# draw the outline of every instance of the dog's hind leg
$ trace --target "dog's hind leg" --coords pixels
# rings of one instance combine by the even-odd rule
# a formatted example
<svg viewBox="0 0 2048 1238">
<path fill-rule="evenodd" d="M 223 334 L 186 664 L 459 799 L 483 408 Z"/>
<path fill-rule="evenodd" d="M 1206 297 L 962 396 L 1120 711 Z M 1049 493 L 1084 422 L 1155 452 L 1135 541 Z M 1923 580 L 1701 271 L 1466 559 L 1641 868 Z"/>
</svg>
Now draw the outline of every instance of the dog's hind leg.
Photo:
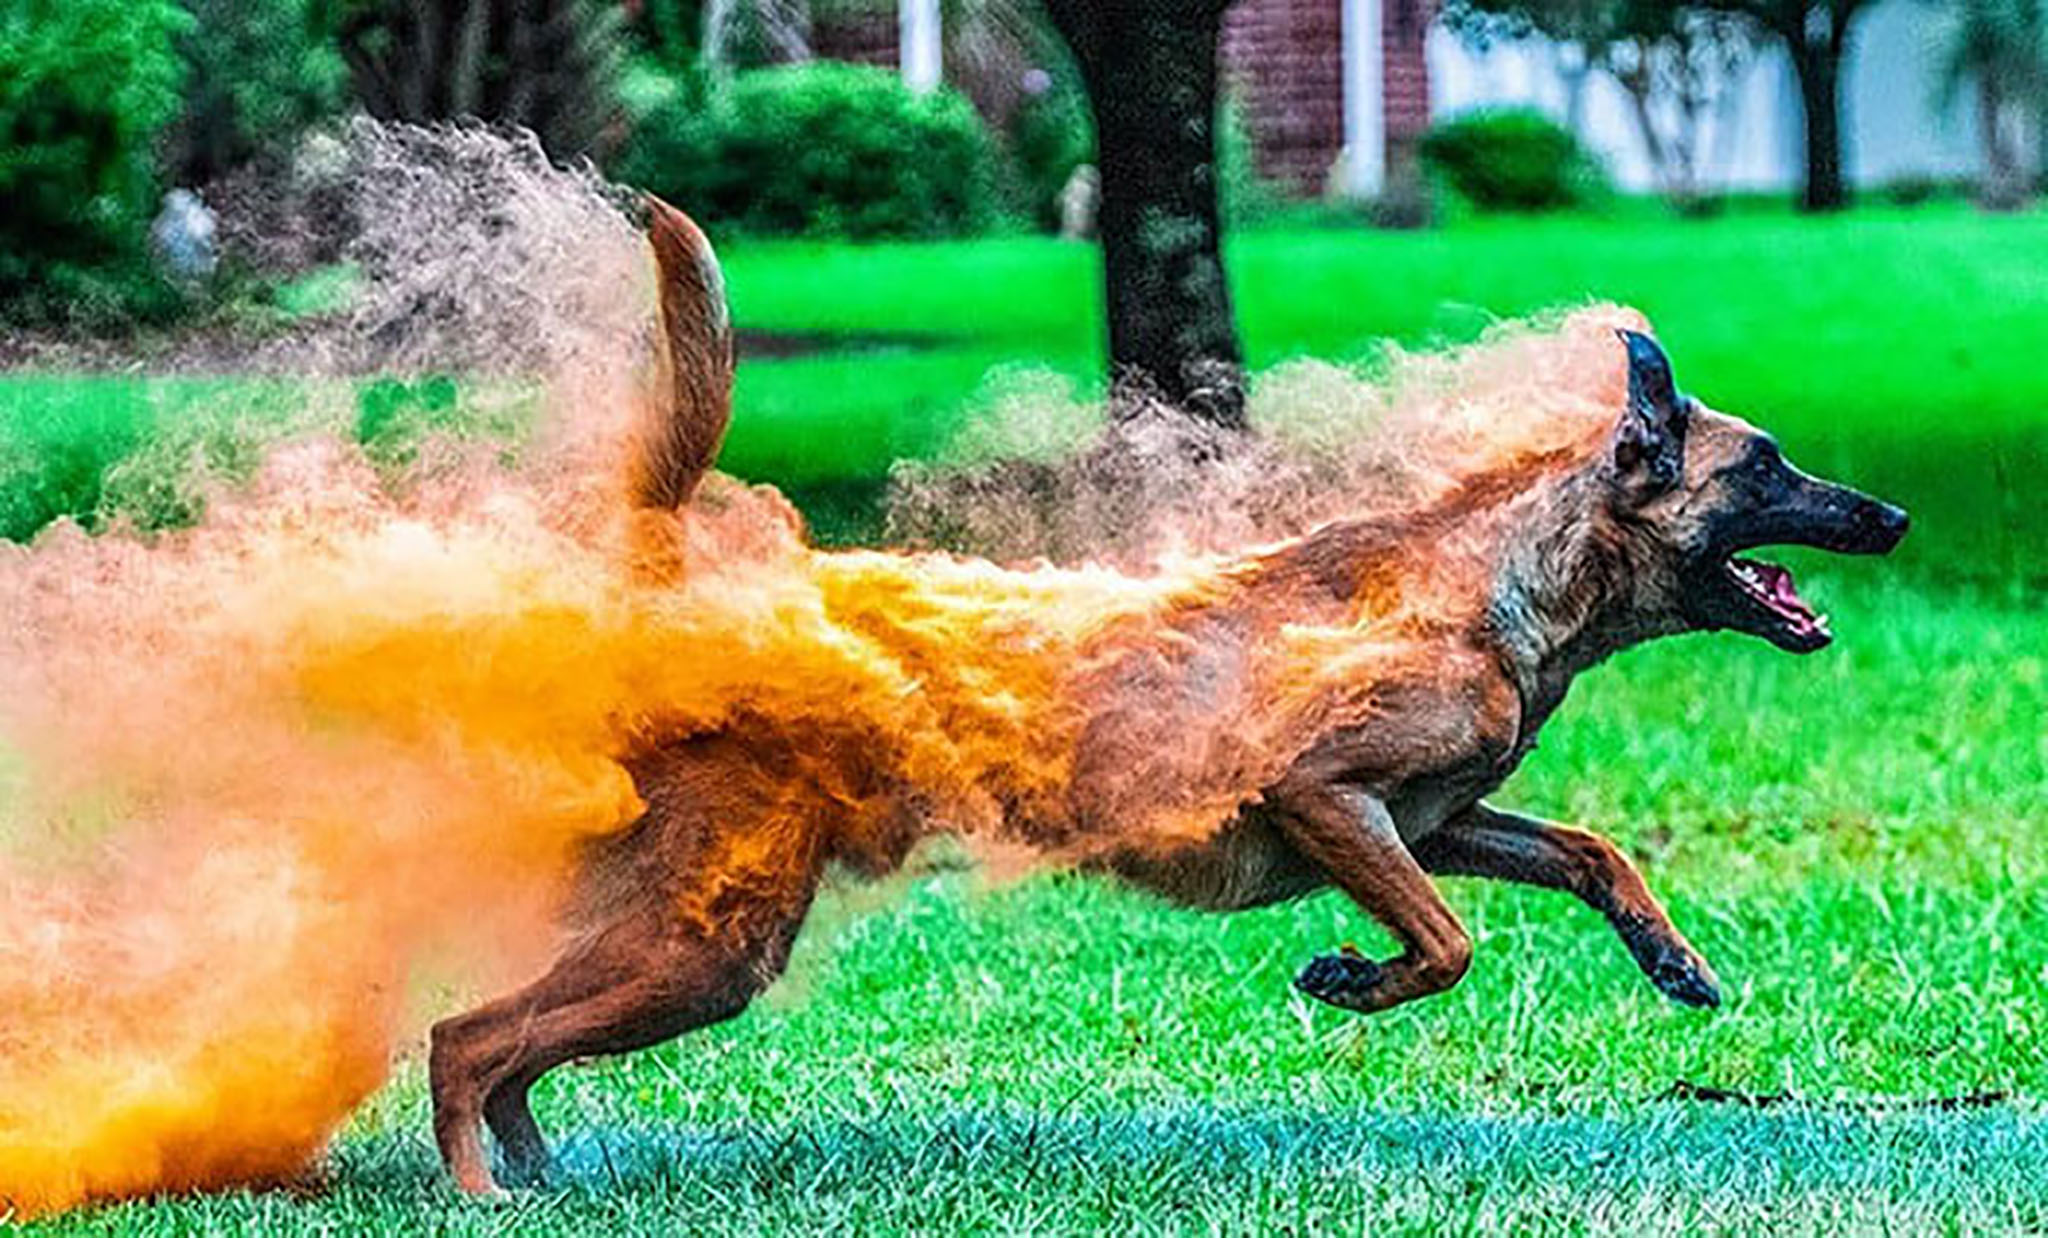
<svg viewBox="0 0 2048 1238">
<path fill-rule="evenodd" d="M 487 1119 L 513 1173 L 530 1176 L 544 1166 L 547 1150 L 527 1105 L 527 1090 L 548 1070 L 572 1059 L 633 1051 L 733 1017 L 781 972 L 809 897 L 793 908 L 748 907 L 714 936 L 664 908 L 646 907 L 581 938 L 542 978 L 518 992 L 436 1025 L 431 1035 L 430 1074 L 436 1139 L 445 1163 L 462 1190 L 481 1194 L 494 1189 L 478 1125 Z"/>
<path fill-rule="evenodd" d="M 1415 843 L 1415 856 L 1432 873 L 1478 876 L 1570 892 L 1606 917 L 1650 981 L 1671 1000 L 1690 1006 L 1711 1007 L 1720 1004 L 1718 982 L 1710 965 L 1675 927 L 1632 863 L 1608 840 L 1597 835 L 1477 806 Z"/>
</svg>

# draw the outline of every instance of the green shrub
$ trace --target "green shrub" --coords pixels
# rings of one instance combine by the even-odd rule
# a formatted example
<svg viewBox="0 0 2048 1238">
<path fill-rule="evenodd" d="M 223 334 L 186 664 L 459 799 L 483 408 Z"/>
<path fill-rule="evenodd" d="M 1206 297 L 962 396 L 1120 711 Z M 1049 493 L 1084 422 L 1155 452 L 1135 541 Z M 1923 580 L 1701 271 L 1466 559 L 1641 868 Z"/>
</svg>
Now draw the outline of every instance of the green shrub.
<svg viewBox="0 0 2048 1238">
<path fill-rule="evenodd" d="M 1226 223 L 1233 226 L 1254 221 L 1273 213 L 1282 201 L 1283 193 L 1258 171 L 1255 145 L 1244 110 L 1237 100 L 1226 95 L 1220 105 L 1216 125 L 1217 158 L 1216 165 L 1220 206 Z"/>
<path fill-rule="evenodd" d="M 288 425 L 286 414 L 293 404 L 288 394 L 259 389 L 243 392 L 230 389 L 204 393 L 204 389 L 188 393 L 157 392 L 150 425 L 127 452 L 109 460 L 101 479 L 98 503 L 84 520 L 90 529 L 123 524 L 145 533 L 192 527 L 205 518 L 210 495 L 219 488 L 247 484 Z"/>
<path fill-rule="evenodd" d="M 1605 180 L 1597 163 L 1571 132 L 1534 109 L 1515 108 L 1469 112 L 1435 125 L 1422 138 L 1421 155 L 1429 169 L 1475 207 L 1484 211 L 1539 211 L 1566 208 L 1584 203 L 1599 191 Z"/>
<path fill-rule="evenodd" d="M 685 89 L 642 119 L 615 167 L 616 176 L 659 194 L 711 222 L 756 232 L 840 235 L 853 238 L 956 235 L 984 229 L 996 219 L 996 158 L 989 136 L 970 103 L 950 89 L 915 95 L 885 70 L 841 64 L 817 63 L 752 71 L 711 92 Z"/>
<path fill-rule="evenodd" d="M 173 131 L 169 163 L 177 183 L 196 187 L 263 156 L 286 158 L 307 127 L 339 110 L 347 80 L 344 63 L 322 19 L 323 0 L 182 0 L 196 20 L 178 44 L 188 68 L 183 113 Z"/>
<path fill-rule="evenodd" d="M 636 53 L 656 67 L 672 71 L 690 69 L 698 63 L 701 50 L 704 14 L 703 0 L 643 0 L 630 20 L 626 32 Z"/>
<path fill-rule="evenodd" d="M 159 134 L 177 113 L 182 69 L 173 41 L 189 22 L 176 0 L 12 0 L 0 9 L 0 204 L 0 317 L 15 319 L 96 318 L 163 310 L 172 301 L 168 289 L 150 277 L 144 251 L 147 226 L 155 204 L 154 152 Z"/>
<path fill-rule="evenodd" d="M 1076 168 L 1095 159 L 1095 135 L 1088 101 L 1078 82 L 1056 78 L 1051 87 L 1025 100 L 1017 110 L 1010 125 L 1009 144 L 1015 180 L 1024 210 L 1036 225 L 1053 230 L 1060 222 L 1060 196 Z"/>
<path fill-rule="evenodd" d="M 1927 174 L 1926 173 L 1899 175 L 1880 186 L 1879 191 L 1885 201 L 1900 207 L 1916 207 L 1939 201 L 1967 196 L 1968 185 Z"/>
<path fill-rule="evenodd" d="M 51 522 L 63 515 L 91 523 L 100 509 L 105 471 L 134 450 L 152 414 L 139 383 L 28 374 L 0 377 L 0 398 L 7 410 L 0 413 L 0 538 L 25 543 Z"/>
</svg>

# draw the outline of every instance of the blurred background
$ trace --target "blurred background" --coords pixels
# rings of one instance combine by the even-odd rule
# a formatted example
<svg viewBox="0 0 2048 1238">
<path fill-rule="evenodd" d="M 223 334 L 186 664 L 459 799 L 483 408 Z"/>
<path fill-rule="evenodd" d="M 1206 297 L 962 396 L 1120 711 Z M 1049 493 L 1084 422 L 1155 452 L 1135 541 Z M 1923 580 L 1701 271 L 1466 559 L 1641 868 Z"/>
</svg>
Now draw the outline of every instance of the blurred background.
<svg viewBox="0 0 2048 1238">
<path fill-rule="evenodd" d="M 1861 451 L 1836 424 L 1850 407 L 1882 416 L 1902 448 L 1873 448 L 1876 479 L 1903 485 L 1928 435 L 1968 438 L 2002 480 L 2038 461 L 2034 414 L 2048 390 L 2014 345 L 2039 330 L 2043 229 L 2032 209 L 2048 140 L 2048 37 L 2039 0 L 1362 0 L 1183 0 L 1140 6 L 976 0 L 6 0 L 0 11 L 0 364 L 13 368 L 11 436 L 65 440 L 63 475 L 0 486 L 0 533 L 22 539 L 59 514 L 95 520 L 107 465 L 81 437 L 130 443 L 181 391 L 155 376 L 247 373 L 257 343 L 345 305 L 362 263 L 349 213 L 346 118 L 483 122 L 532 130 L 547 158 L 664 195 L 702 219 L 728 257 L 746 360 L 729 468 L 799 490 L 827 533 L 858 533 L 892 459 L 931 454 L 1000 366 L 1040 365 L 1099 392 L 1112 374 L 1143 374 L 1199 415 L 1236 419 L 1241 396 L 1203 397 L 1190 365 L 1370 356 L 1383 345 L 1458 342 L 1495 320 L 1596 298 L 1631 301 L 1651 313 L 1706 396 L 1812 435 L 1819 451 Z M 2012 531 L 2043 514 L 2030 486 L 1960 496 L 1979 553 L 2004 569 L 2037 568 Z M 49 376 L 137 369 L 126 380 L 52 386 Z M 1165 220 L 1189 240 L 1153 246 Z M 804 439 L 829 424 L 831 453 Z"/>
</svg>

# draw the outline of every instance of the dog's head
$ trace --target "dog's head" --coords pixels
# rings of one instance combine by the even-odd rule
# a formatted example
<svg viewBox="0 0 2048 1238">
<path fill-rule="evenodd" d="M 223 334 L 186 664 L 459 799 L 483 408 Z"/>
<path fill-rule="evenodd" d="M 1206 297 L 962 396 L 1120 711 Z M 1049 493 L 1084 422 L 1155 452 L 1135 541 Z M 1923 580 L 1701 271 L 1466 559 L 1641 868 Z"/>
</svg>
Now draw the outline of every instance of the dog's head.
<svg viewBox="0 0 2048 1238">
<path fill-rule="evenodd" d="M 1789 570 L 1743 553 L 1768 545 L 1803 545 L 1846 554 L 1885 554 L 1895 547 L 1909 527 L 1906 511 L 1843 486 L 1815 478 L 1790 465 L 1772 437 L 1739 419 L 1710 410 L 1676 388 L 1670 361 L 1658 343 L 1642 333 L 1622 331 L 1628 358 L 1628 396 L 1611 444 L 1611 510 L 1638 546 L 1647 546 L 1668 597 L 1686 626 L 1701 630 L 1729 629 L 1760 636 L 1791 652 L 1818 651 L 1833 639 L 1827 620 L 1799 597 Z"/>
</svg>

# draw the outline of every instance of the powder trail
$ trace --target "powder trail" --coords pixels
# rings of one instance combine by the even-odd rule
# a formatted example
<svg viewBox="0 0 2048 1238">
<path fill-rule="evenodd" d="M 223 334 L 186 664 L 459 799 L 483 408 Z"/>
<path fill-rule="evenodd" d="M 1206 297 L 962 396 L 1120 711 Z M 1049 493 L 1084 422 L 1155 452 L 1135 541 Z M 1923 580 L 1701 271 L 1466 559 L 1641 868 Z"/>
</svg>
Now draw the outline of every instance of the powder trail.
<svg viewBox="0 0 2048 1238">
<path fill-rule="evenodd" d="M 499 989 L 546 961 L 582 843 L 625 829 L 642 811 L 627 763 L 651 739 L 765 724 L 820 740 L 818 759 L 915 789 L 931 828 L 1027 845 L 1069 861 L 1093 846 L 1159 846 L 1215 828 L 1337 711 L 1368 711 L 1374 660 L 1432 600 L 1422 589 L 1346 614 L 1308 608 L 1236 637 L 1247 659 L 1206 699 L 1154 700 L 1103 722 L 1104 693 L 1130 693 L 1153 662 L 1188 657 L 1187 631 L 1269 545 L 1311 521 L 1429 501 L 1474 472 L 1585 441 L 1619 391 L 1611 327 L 1640 317 L 1612 309 L 1582 311 L 1552 332 L 1513 332 L 1454 356 L 1415 359 L 1380 381 L 1309 364 L 1268 377 L 1253 406 L 1266 437 L 1251 464 L 1169 484 L 1155 453 L 1149 480 L 1169 500 L 1094 533 L 1101 555 L 1011 566 L 934 551 L 816 551 L 780 495 L 717 478 L 679 515 L 631 512 L 632 442 L 657 386 L 645 341 L 654 306 L 644 246 L 587 186 L 510 159 L 527 193 L 521 287 L 549 287 L 566 223 L 595 238 L 553 283 L 576 293 L 540 307 L 555 317 L 590 309 L 594 283 L 646 288 L 636 325 L 597 315 L 610 345 L 562 331 L 575 346 L 544 360 L 553 422 L 519 460 L 459 449 L 395 481 L 334 435 L 306 434 L 276 449 L 252 484 L 218 494 L 199 528 L 158 538 L 57 528 L 29 548 L 0 547 L 0 740 L 21 762 L 13 792 L 0 783 L 0 1204 L 27 1216 L 134 1194 L 276 1182 L 302 1174 L 453 988 Z M 948 498 L 937 477 L 920 502 L 985 528 L 1008 503 L 999 485 Z M 820 775 L 815 791 L 877 838 L 893 829 L 856 783 Z M 1048 822 L 1118 822 L 1092 841 Z M 506 229 L 476 245 L 505 260 Z"/>
</svg>

